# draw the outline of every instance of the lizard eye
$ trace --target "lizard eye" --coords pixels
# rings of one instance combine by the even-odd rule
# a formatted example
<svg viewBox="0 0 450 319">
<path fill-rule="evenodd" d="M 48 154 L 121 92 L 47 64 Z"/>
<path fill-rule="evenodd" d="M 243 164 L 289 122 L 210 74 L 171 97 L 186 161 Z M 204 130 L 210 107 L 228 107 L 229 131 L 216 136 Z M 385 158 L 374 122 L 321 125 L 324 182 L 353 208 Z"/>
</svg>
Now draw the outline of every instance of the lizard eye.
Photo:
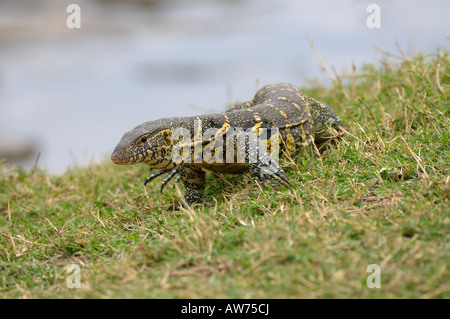
<svg viewBox="0 0 450 319">
<path fill-rule="evenodd" d="M 142 139 L 141 137 L 140 142 L 145 143 L 147 141 L 148 137 L 146 136 L 142 137 Z"/>
</svg>

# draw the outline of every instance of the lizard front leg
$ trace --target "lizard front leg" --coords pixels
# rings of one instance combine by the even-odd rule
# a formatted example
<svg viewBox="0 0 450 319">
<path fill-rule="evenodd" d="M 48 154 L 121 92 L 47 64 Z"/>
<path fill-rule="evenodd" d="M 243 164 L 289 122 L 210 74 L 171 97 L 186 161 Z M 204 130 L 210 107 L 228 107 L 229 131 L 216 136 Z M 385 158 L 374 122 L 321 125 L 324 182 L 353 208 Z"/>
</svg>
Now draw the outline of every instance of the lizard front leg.
<svg viewBox="0 0 450 319">
<path fill-rule="evenodd" d="M 243 148 L 244 152 L 244 158 L 245 162 L 248 166 L 251 175 L 264 189 L 268 189 L 267 183 L 268 183 L 277 190 L 278 188 L 275 182 L 279 183 L 287 187 L 291 186 L 289 179 L 277 162 L 269 154 L 265 146 L 255 133 L 240 133 L 244 136 L 237 136 L 237 148 Z"/>
<path fill-rule="evenodd" d="M 205 177 L 205 172 L 200 168 L 196 167 L 192 165 L 187 164 L 181 166 L 179 171 L 181 179 L 185 187 L 186 191 L 185 196 L 185 200 L 190 207 L 194 204 L 202 204 L 204 199 Z"/>
</svg>

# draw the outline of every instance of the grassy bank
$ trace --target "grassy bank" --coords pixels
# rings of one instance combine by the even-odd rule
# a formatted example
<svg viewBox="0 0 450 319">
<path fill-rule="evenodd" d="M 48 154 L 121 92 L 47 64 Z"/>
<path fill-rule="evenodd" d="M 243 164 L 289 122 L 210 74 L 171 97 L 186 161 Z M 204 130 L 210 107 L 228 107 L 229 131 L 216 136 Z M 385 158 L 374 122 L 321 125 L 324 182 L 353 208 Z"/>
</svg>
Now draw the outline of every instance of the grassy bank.
<svg viewBox="0 0 450 319">
<path fill-rule="evenodd" d="M 160 178 L 143 187 L 149 169 L 141 165 L 121 167 L 108 162 L 84 169 L 71 169 L 61 176 L 53 176 L 39 169 L 29 172 L 0 165 L 0 297 L 7 298 L 133 297 L 138 298 L 313 298 L 317 297 L 384 298 L 450 298 L 449 256 L 450 112 L 450 54 L 443 50 L 432 54 L 409 57 L 385 57 L 378 66 L 367 65 L 336 78 L 332 87 L 304 87 L 305 93 L 332 106 L 341 117 L 348 131 L 339 145 L 329 148 L 320 158 L 310 150 L 291 160 L 287 159 L 281 162 L 294 187 L 289 190 L 261 192 L 256 183 L 247 176 L 207 176 L 206 205 L 195 210 L 169 212 L 165 210 L 179 195 L 172 182 L 162 195 L 159 191 Z M 369 264 L 378 264 L 381 270 L 381 288 L 368 288 L 366 284 Z M 70 263 L 79 265 L 81 288 L 68 289 L 66 282 Z"/>
</svg>

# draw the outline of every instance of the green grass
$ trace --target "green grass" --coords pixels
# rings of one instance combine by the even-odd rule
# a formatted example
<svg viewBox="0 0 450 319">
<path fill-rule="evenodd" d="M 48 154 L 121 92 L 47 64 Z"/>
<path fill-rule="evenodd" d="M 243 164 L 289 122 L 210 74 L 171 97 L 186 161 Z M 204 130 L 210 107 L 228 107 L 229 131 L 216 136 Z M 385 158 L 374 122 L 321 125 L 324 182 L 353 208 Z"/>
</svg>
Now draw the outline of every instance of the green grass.
<svg viewBox="0 0 450 319">
<path fill-rule="evenodd" d="M 149 170 L 141 165 L 121 167 L 108 162 L 87 168 L 71 169 L 61 176 L 53 176 L 39 169 L 31 171 L 0 165 L 0 296 L 4 298 L 333 298 L 450 298 L 449 249 L 450 128 L 449 124 L 450 54 L 439 50 L 432 54 L 403 57 L 397 64 L 384 58 L 378 66 L 366 65 L 354 72 L 340 75 L 330 87 L 315 86 L 303 88 L 305 93 L 332 106 L 343 120 L 348 131 L 338 145 L 331 147 L 319 158 L 310 149 L 292 160 L 287 159 L 281 162 L 294 187 L 289 190 L 263 192 L 249 176 L 207 176 L 207 204 L 194 210 L 171 212 L 164 210 L 178 198 L 173 181 L 163 194 L 159 193 L 160 178 L 144 188 L 142 184 Z M 66 284 L 67 266 L 76 263 L 81 269 L 81 288 L 69 289 Z M 370 263 L 381 266 L 381 288 L 368 289 L 366 283 Z"/>
</svg>

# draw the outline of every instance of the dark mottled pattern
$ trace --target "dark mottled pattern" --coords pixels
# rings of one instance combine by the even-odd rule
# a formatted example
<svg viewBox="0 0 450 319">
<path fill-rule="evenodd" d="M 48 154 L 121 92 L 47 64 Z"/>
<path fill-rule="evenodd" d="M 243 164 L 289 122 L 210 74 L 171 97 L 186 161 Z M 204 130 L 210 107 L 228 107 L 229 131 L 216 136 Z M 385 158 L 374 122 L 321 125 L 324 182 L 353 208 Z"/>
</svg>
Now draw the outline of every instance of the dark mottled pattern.
<svg viewBox="0 0 450 319">
<path fill-rule="evenodd" d="M 203 202 L 205 178 L 204 169 L 222 173 L 240 173 L 248 170 L 255 179 L 266 189 L 268 183 L 275 188 L 277 183 L 288 186 L 290 181 L 276 161 L 271 158 L 268 152 L 271 141 L 268 137 L 262 140 L 268 145 L 264 147 L 250 147 L 249 136 L 238 139 L 239 132 L 234 136 L 226 134 L 230 128 L 254 129 L 257 135 L 260 129 L 267 128 L 278 135 L 280 153 L 286 152 L 292 155 L 314 142 L 319 146 L 334 136 L 333 129 L 338 130 L 342 123 L 337 115 L 329 106 L 306 96 L 294 86 L 286 83 L 265 86 L 257 92 L 252 100 L 233 105 L 228 112 L 190 117 L 171 117 L 143 123 L 124 135 L 111 156 L 114 163 L 121 164 L 130 164 L 142 162 L 158 170 L 147 178 L 146 183 L 163 173 L 168 173 L 161 188 L 174 176 L 179 174 L 186 189 L 185 201 L 190 205 Z M 213 162 L 195 162 L 196 156 L 194 151 L 200 137 L 195 137 L 195 132 L 203 133 L 209 128 L 221 129 L 220 133 L 224 141 L 210 155 L 218 159 L 222 154 L 223 162 L 217 160 Z M 177 163 L 172 154 L 173 145 L 188 145 L 192 155 L 187 162 Z M 175 139 L 174 133 L 181 128 L 194 138 L 186 140 Z M 212 136 L 209 141 L 201 142 L 200 151 L 210 150 L 216 139 Z M 226 145 L 233 145 L 234 158 L 232 163 L 226 161 Z M 239 162 L 236 156 L 241 149 L 244 153 L 243 161 Z M 195 127 L 196 121 L 201 120 L 202 127 Z M 228 139 L 232 139 L 233 144 L 227 144 Z M 257 162 L 251 162 L 252 158 L 257 158 Z"/>
</svg>

